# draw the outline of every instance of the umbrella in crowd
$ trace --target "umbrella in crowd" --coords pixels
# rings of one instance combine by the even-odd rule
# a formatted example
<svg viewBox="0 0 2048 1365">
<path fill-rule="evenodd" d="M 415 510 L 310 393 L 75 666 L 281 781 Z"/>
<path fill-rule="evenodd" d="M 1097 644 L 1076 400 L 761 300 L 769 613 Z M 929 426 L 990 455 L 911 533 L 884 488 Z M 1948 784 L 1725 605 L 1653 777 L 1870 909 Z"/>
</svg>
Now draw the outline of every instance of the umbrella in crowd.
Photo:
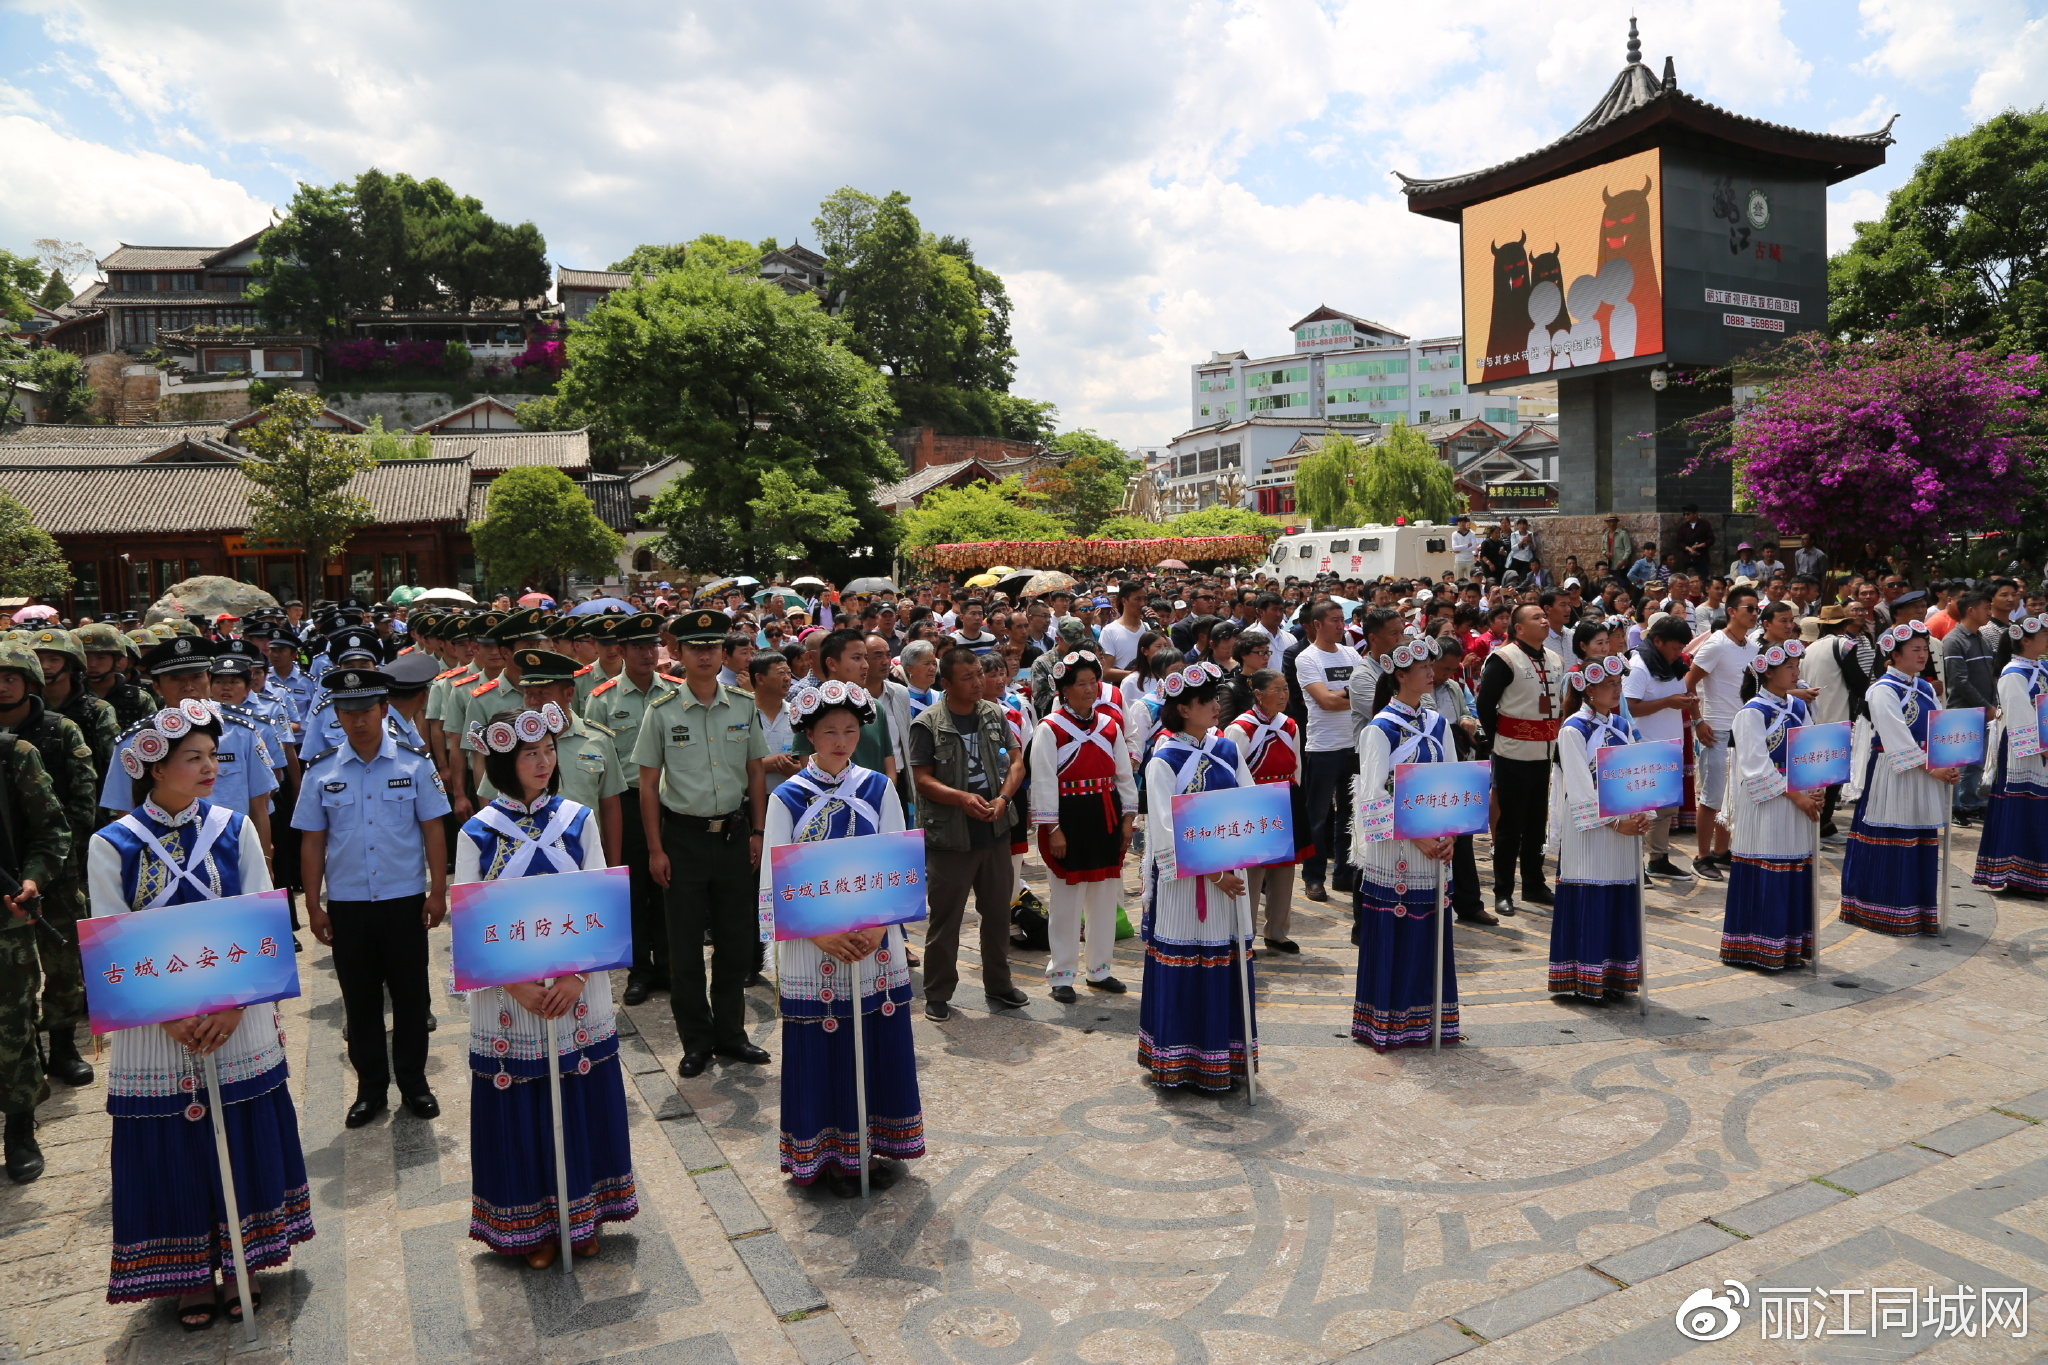
<svg viewBox="0 0 2048 1365">
<path fill-rule="evenodd" d="M 739 575 L 732 580 L 733 585 L 743 588 L 753 588 L 761 586 L 761 580 L 747 575 Z"/>
<path fill-rule="evenodd" d="M 570 616 L 581 616 L 613 612 L 631 613 L 633 609 L 630 604 L 616 597 L 606 597 L 589 600 L 578 604 L 569 611 Z"/>
<path fill-rule="evenodd" d="M 795 608 L 800 610 L 808 605 L 802 595 L 788 588 L 767 588 L 755 595 L 753 601 L 760 602 L 779 597 L 785 609 Z"/>
<path fill-rule="evenodd" d="M 436 603 L 451 603 L 463 605 L 475 605 L 476 601 L 472 596 L 457 589 L 449 587 L 437 587 L 425 590 L 413 599 L 413 605 Z"/>
<path fill-rule="evenodd" d="M 1174 570 L 1185 571 L 1190 567 L 1180 559 L 1169 558 L 1159 562 L 1156 566 L 1160 570 Z"/>
<path fill-rule="evenodd" d="M 1061 590 L 1071 591 L 1078 582 L 1073 576 L 1058 570 L 1047 570 L 1035 573 L 1023 584 L 1022 591 L 1023 596 L 1034 597 Z"/>
<path fill-rule="evenodd" d="M 740 580 L 733 577 L 724 577 L 702 584 L 695 593 L 698 599 L 719 595 L 729 588 L 740 586 Z M 664 583 L 662 589 L 667 589 L 668 585 Z"/>
<path fill-rule="evenodd" d="M 823 580 L 815 576 L 806 575 L 792 580 L 790 586 L 798 588 L 809 587 L 819 589 L 825 589 L 830 586 Z"/>
<path fill-rule="evenodd" d="M 966 586 L 973 587 L 994 587 L 1002 580 L 996 572 L 988 572 L 970 577 L 966 581 Z"/>
<path fill-rule="evenodd" d="M 862 577 L 854 580 L 847 585 L 843 591 L 850 594 L 899 593 L 900 589 L 890 579 L 882 577 Z"/>
<path fill-rule="evenodd" d="M 59 615 L 54 607 L 40 604 L 26 606 L 15 612 L 12 619 L 17 624 L 25 624 L 31 621 L 52 619 Z"/>
<path fill-rule="evenodd" d="M 1026 568 L 1014 570 L 1003 576 L 997 585 L 997 590 L 1015 599 L 1020 595 L 1025 585 L 1038 571 Z"/>
<path fill-rule="evenodd" d="M 543 593 L 535 592 L 529 592 L 517 599 L 517 605 L 523 607 L 540 607 L 551 609 L 555 606 L 555 600 Z"/>
</svg>

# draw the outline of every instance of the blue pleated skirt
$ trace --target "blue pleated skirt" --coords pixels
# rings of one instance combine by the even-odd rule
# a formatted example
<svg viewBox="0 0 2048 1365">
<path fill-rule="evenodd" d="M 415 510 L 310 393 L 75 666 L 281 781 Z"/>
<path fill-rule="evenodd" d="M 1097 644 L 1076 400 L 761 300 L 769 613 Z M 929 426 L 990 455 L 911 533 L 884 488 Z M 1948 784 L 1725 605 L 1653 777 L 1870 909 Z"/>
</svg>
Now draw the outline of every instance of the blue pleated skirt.
<svg viewBox="0 0 2048 1365">
<path fill-rule="evenodd" d="M 1725 962 L 1779 970 L 1813 954 L 1815 938 L 1812 909 L 1813 870 L 1811 857 L 1781 858 L 1734 855 L 1732 859 L 1726 899 L 1720 957 Z"/>
<path fill-rule="evenodd" d="M 1360 929 L 1360 946 L 1351 1034 L 1379 1051 L 1408 1046 L 1427 1046 L 1431 1041 L 1435 986 L 1434 953 L 1441 953 L 1443 980 L 1442 1040 L 1447 1043 L 1459 1039 L 1457 982 L 1453 954 L 1437 912 L 1435 887 L 1415 886 L 1400 892 L 1363 871 L 1354 898 Z"/>
<path fill-rule="evenodd" d="M 503 1254 L 522 1254 L 559 1241 L 552 1110 L 545 1058 L 504 1066 L 514 1080 L 501 1089 L 494 1080 L 501 1067 L 497 1057 L 472 1052 L 471 1136 L 472 1218 L 470 1237 Z M 572 1244 L 595 1237 L 599 1223 L 630 1220 L 638 1211 L 625 1098 L 615 1036 L 582 1050 L 592 1065 L 586 1075 L 578 1072 L 579 1053 L 566 1054 L 561 1061 L 563 1124 Z"/>
<path fill-rule="evenodd" d="M 782 1030 L 780 1142 L 781 1169 L 800 1185 L 834 1173 L 858 1178 L 860 1130 L 850 1015 L 797 1017 L 785 1009 Z M 922 1113 L 910 1018 L 908 987 L 869 997 L 862 1019 L 870 1156 L 910 1160 L 925 1154 Z"/>
<path fill-rule="evenodd" d="M 1141 978 L 1139 1061 L 1155 1084 L 1223 1091 L 1247 1075 L 1248 1055 L 1255 1061 L 1257 1042 L 1246 1043 L 1256 1026 L 1255 1003 L 1251 1031 L 1247 1027 L 1231 942 L 1177 942 L 1160 937 L 1149 909 L 1141 932 L 1147 948 Z M 1253 1001 L 1256 997 L 1255 955 L 1247 953 L 1245 968 Z M 1146 873 L 1157 896 L 1157 868 Z"/>
<path fill-rule="evenodd" d="M 2033 785 L 2008 785 L 2002 765 L 1991 792 L 1973 883 L 1996 890 L 2048 895 L 2048 791 Z"/>
<path fill-rule="evenodd" d="M 1640 988 L 1642 969 L 1642 947 L 1638 917 L 1640 887 L 1633 883 L 1587 883 L 1560 880 L 1556 888 L 1556 903 L 1553 908 L 1548 983 L 1549 992 L 1599 999 L 1609 992 L 1633 992 Z"/>
<path fill-rule="evenodd" d="M 1877 825 L 1865 821 L 1860 801 L 1851 828 L 1843 864 L 1840 918 L 1850 924 L 1890 935 L 1938 934 L 1941 830 L 1937 827 L 1908 827 Z"/>
<path fill-rule="evenodd" d="M 206 1289 L 218 1269 L 231 1274 L 234 1265 L 211 1113 L 188 1120 L 187 1104 L 208 1108 L 203 1088 L 175 1106 L 109 1097 L 112 1251 L 107 1301 L 134 1302 Z M 284 1064 L 224 1089 L 229 1149 L 245 1251 L 252 1272 L 288 1261 L 291 1247 L 314 1236 L 305 1166 Z"/>
</svg>

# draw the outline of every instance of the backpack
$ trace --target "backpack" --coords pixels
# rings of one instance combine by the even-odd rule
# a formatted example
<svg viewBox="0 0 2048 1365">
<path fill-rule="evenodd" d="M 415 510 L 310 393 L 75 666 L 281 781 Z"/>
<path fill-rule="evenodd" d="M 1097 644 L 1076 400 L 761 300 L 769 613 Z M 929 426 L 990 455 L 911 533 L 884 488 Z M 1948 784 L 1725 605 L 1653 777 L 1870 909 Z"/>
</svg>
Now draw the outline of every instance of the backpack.
<svg viewBox="0 0 2048 1365">
<path fill-rule="evenodd" d="M 1045 913 L 1022 902 L 1012 906 L 1010 940 L 1012 948 L 1038 952 L 1050 952 L 1049 921 Z"/>
</svg>

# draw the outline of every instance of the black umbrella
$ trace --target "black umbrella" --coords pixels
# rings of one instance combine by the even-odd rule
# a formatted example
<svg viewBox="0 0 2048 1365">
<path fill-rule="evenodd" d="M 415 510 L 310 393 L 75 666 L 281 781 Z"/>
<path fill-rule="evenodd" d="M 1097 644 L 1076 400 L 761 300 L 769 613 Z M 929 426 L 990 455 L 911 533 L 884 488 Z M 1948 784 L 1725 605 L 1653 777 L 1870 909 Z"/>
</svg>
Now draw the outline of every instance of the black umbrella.
<svg viewBox="0 0 2048 1365">
<path fill-rule="evenodd" d="M 1006 575 L 995 585 L 995 590 L 1006 595 L 1013 601 L 1020 599 L 1024 585 L 1037 575 L 1038 570 L 1027 568 L 1020 568 Z"/>
</svg>

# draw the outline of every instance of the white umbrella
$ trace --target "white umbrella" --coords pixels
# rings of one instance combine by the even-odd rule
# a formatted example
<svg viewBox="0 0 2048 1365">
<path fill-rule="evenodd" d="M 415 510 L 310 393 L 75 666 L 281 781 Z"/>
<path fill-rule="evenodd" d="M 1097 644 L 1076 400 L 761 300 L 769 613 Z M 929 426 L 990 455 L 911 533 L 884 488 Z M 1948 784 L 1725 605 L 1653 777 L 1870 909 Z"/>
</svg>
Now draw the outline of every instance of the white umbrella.
<svg viewBox="0 0 2048 1365">
<path fill-rule="evenodd" d="M 469 605 L 476 605 L 476 598 L 455 588 L 439 587 L 425 590 L 412 599 L 411 605 L 440 602 L 445 602 Z"/>
<path fill-rule="evenodd" d="M 830 587 L 825 581 L 815 576 L 807 575 L 791 580 L 790 586 L 799 588 L 808 587 L 815 587 L 821 589 Z"/>
</svg>

